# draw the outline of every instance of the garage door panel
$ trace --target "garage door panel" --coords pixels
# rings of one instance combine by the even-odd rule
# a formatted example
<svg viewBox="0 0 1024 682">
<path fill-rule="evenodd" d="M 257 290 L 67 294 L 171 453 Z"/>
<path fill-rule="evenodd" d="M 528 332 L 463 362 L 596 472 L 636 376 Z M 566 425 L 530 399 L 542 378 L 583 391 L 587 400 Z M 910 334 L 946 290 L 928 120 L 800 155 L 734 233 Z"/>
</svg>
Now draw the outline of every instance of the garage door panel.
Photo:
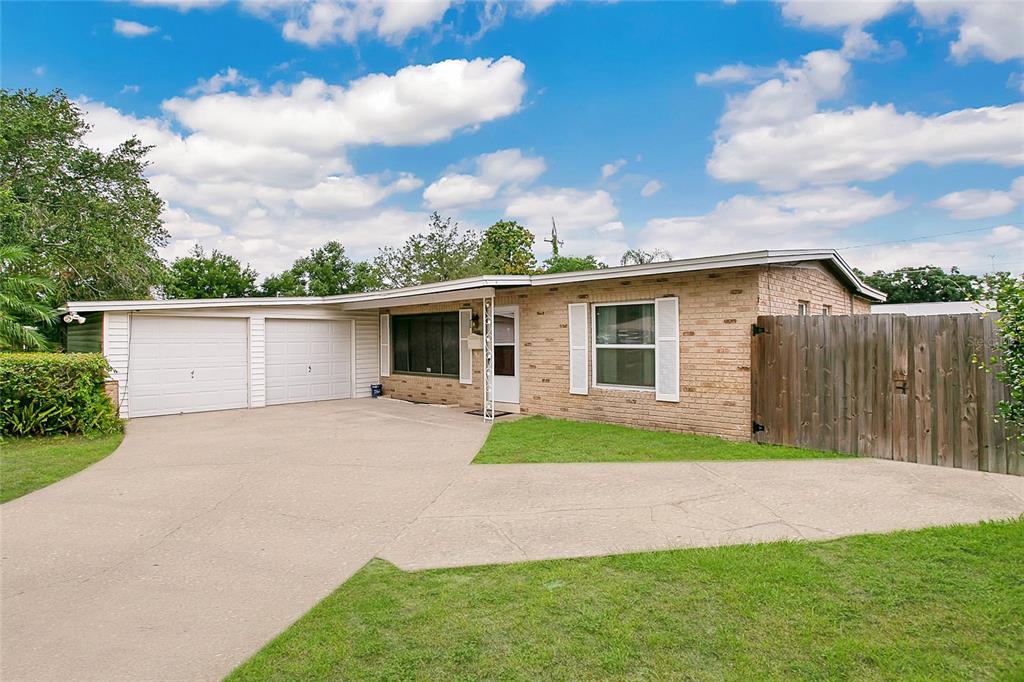
<svg viewBox="0 0 1024 682">
<path fill-rule="evenodd" d="M 247 320 L 241 318 L 137 317 L 132 320 L 130 344 L 128 391 L 130 417 L 248 407 L 248 345 Z"/>
<path fill-rule="evenodd" d="M 273 404 L 346 398 L 351 397 L 351 321 L 323 321 L 267 319 L 266 388 L 267 404 Z"/>
</svg>

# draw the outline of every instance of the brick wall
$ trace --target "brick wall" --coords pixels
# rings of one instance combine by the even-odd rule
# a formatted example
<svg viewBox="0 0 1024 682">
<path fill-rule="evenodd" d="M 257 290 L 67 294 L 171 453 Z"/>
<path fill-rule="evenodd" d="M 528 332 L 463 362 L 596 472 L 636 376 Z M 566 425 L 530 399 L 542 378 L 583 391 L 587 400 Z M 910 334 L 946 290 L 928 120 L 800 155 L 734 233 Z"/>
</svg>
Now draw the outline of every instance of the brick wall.
<svg viewBox="0 0 1024 682">
<path fill-rule="evenodd" d="M 773 266 L 762 268 L 759 276 L 760 284 L 760 293 L 758 305 L 759 315 L 797 315 L 799 301 L 809 302 L 808 314 L 822 314 L 824 305 L 830 306 L 832 315 L 867 314 L 870 310 L 870 302 L 855 296 L 826 269 L 817 263 L 795 266 Z"/>
<path fill-rule="evenodd" d="M 860 312 L 849 291 L 822 267 L 777 267 L 732 269 L 503 290 L 495 304 L 520 306 L 520 412 L 579 420 L 608 422 L 664 430 L 722 436 L 734 440 L 750 439 L 750 333 L 757 314 L 795 314 L 798 300 L 810 301 L 812 313 L 820 314 L 822 305 L 832 305 L 832 314 Z M 570 395 L 568 373 L 568 304 L 644 301 L 667 296 L 679 297 L 680 329 L 680 403 L 655 401 L 654 392 L 590 387 L 587 396 Z M 385 394 L 401 399 L 476 407 L 482 404 L 482 352 L 473 351 L 473 384 L 461 385 L 456 378 L 393 374 L 383 379 Z M 382 311 L 394 314 L 451 311 L 467 306 L 480 313 L 480 301 L 466 302 L 403 307 Z"/>
</svg>

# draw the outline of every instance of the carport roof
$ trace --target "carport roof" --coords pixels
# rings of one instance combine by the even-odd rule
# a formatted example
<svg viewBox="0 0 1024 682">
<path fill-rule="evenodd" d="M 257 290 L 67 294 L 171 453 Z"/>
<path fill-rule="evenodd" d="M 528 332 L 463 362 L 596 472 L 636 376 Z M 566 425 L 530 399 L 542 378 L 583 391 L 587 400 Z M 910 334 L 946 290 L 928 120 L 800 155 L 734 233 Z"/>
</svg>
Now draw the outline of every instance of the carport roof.
<svg viewBox="0 0 1024 682">
<path fill-rule="evenodd" d="M 885 301 L 885 294 L 864 284 L 836 250 L 766 250 L 574 272 L 531 275 L 488 275 L 396 289 L 321 297 L 250 297 L 242 298 L 111 301 L 74 301 L 66 304 L 65 310 L 80 312 L 191 309 L 239 306 L 284 306 L 338 304 L 343 308 L 360 309 L 385 307 L 410 303 L 477 298 L 494 294 L 494 289 L 529 286 L 546 286 L 599 280 L 726 268 L 822 261 L 856 294 L 877 302 Z"/>
</svg>

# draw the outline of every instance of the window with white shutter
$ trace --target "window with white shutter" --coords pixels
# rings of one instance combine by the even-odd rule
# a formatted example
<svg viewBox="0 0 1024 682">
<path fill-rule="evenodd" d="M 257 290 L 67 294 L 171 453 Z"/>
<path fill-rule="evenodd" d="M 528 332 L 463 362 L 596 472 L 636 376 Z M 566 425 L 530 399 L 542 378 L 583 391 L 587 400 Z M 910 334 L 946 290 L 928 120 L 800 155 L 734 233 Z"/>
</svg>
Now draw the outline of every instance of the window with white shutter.
<svg viewBox="0 0 1024 682">
<path fill-rule="evenodd" d="M 472 384 L 472 353 L 469 342 L 469 338 L 472 332 L 472 309 L 463 309 L 459 311 L 459 382 L 462 384 Z"/>
<path fill-rule="evenodd" d="M 656 357 L 656 401 L 680 402 L 680 367 L 679 324 L 678 297 L 655 299 Z"/>
<path fill-rule="evenodd" d="M 390 314 L 381 314 L 379 319 L 380 329 L 379 337 L 380 341 L 380 353 L 379 357 L 380 375 L 382 377 L 390 376 L 391 361 L 390 338 L 391 340 L 390 319 Z"/>
<path fill-rule="evenodd" d="M 587 326 L 588 310 L 588 304 L 584 303 L 568 304 L 569 358 L 570 394 L 584 395 L 588 394 L 588 384 L 587 359 L 589 343 Z"/>
</svg>

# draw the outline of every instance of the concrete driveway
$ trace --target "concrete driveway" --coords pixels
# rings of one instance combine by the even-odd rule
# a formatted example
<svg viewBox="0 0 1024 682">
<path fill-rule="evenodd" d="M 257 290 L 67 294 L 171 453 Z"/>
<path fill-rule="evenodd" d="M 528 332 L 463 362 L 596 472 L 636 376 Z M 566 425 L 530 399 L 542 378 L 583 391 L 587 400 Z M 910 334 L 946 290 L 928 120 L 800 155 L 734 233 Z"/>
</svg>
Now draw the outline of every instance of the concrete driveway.
<svg viewBox="0 0 1024 682">
<path fill-rule="evenodd" d="M 226 674 L 376 555 L 409 569 L 796 538 L 815 538 L 1017 516 L 1024 513 L 1024 478 L 865 459 L 702 463 L 614 464 L 468 465 L 487 433 L 483 421 L 455 410 L 385 401 L 354 400 L 135 420 L 120 450 L 82 473 L 0 507 L 0 677 L 4 680 L 214 680 Z"/>
<path fill-rule="evenodd" d="M 191 680 L 220 678 L 343 582 L 391 540 L 467 466 L 487 434 L 483 420 L 456 411 L 387 401 L 352 400 L 133 420 L 123 445 L 111 456 L 75 476 L 0 507 L 0 600 L 0 677 L 4 680 Z"/>
</svg>

